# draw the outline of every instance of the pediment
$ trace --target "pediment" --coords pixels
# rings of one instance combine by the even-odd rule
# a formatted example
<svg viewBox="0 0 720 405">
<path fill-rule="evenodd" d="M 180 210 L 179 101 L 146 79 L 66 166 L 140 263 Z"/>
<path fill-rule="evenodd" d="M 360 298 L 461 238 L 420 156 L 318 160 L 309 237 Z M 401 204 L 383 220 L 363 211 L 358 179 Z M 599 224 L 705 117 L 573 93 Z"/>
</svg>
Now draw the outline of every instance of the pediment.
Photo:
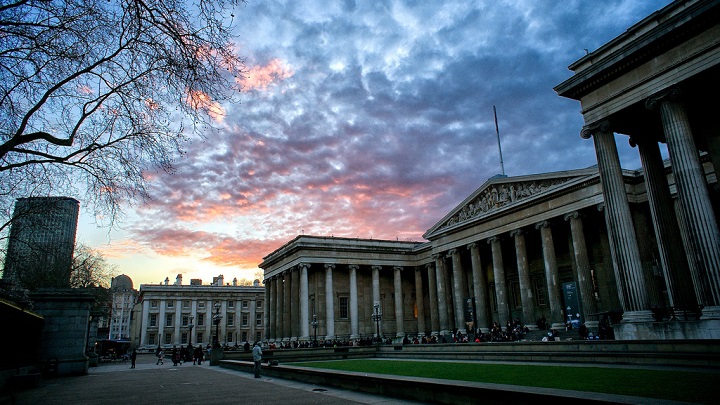
<svg viewBox="0 0 720 405">
<path fill-rule="evenodd" d="M 498 176 L 491 178 L 425 233 L 424 237 L 428 239 L 435 233 L 444 229 L 454 227 L 495 213 L 508 207 L 525 203 L 545 195 L 549 194 L 598 174 L 596 166 L 585 169 L 511 177 L 502 177 Z"/>
</svg>

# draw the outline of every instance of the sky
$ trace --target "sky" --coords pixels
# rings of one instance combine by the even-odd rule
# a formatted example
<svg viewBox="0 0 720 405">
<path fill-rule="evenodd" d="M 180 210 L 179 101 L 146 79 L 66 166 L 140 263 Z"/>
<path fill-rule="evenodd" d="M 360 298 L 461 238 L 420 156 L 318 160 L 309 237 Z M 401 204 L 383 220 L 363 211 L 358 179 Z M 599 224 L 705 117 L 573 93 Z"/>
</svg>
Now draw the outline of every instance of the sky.
<svg viewBox="0 0 720 405">
<path fill-rule="evenodd" d="M 505 175 L 512 176 L 584 168 L 596 164 L 593 142 L 579 137 L 583 123 L 579 102 L 559 97 L 552 88 L 573 75 L 567 66 L 617 36 L 670 1 L 611 0 L 419 1 L 269 1 L 249 0 L 236 8 L 237 37 L 234 46 L 246 62 L 247 72 L 239 105 L 217 105 L 212 114 L 217 126 L 202 139 L 189 143 L 173 174 L 149 174 L 151 201 L 125 208 L 126 215 L 117 229 L 99 228 L 86 211 L 82 213 L 76 240 L 97 249 L 118 272 L 132 278 L 135 287 L 182 275 L 184 284 L 197 277 L 206 284 L 222 273 L 226 282 L 262 279 L 261 259 L 300 234 L 309 235 L 423 241 L 422 234 L 501 169 L 493 107 L 497 112 Z M 637 151 L 627 146 L 627 138 L 617 137 L 622 166 L 632 170 L 640 167 Z"/>
</svg>

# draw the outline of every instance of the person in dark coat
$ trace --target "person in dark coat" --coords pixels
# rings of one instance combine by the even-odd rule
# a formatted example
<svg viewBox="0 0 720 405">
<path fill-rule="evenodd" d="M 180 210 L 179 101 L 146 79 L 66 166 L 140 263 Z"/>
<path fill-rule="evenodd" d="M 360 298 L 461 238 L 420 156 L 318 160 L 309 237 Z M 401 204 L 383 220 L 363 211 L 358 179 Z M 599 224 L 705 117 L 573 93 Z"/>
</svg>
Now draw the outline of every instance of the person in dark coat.
<svg viewBox="0 0 720 405">
<path fill-rule="evenodd" d="M 134 369 L 136 364 L 137 352 L 135 348 L 134 348 L 130 356 L 131 362 L 131 368 Z"/>
</svg>

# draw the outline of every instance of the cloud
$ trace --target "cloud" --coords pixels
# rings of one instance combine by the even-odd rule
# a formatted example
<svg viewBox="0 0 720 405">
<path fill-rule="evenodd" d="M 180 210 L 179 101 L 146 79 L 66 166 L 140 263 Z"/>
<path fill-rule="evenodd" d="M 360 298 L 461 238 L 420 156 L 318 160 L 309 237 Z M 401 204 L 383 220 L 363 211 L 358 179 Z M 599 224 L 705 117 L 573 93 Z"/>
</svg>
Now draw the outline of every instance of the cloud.
<svg viewBox="0 0 720 405">
<path fill-rule="evenodd" d="M 577 102 L 559 98 L 551 88 L 572 75 L 565 67 L 620 33 L 664 4 L 618 0 L 604 2 L 554 1 L 329 2 L 307 0 L 301 3 L 283 1 L 248 3 L 240 11 L 245 17 L 237 47 L 253 62 L 243 82 L 242 104 L 219 106 L 197 93 L 190 100 L 214 115 L 223 125 L 190 145 L 173 175 L 154 176 L 149 192 L 154 199 L 138 213 L 144 219 L 133 225 L 133 234 L 143 245 L 163 255 L 196 255 L 221 266 L 257 264 L 267 254 L 300 233 L 354 237 L 419 240 L 425 231 L 490 177 L 501 171 L 493 113 L 497 109 L 505 172 L 510 176 L 586 167 L 596 163 L 592 142 L 578 138 L 583 123 Z M 621 147 L 621 160 L 637 168 L 637 151 Z"/>
</svg>

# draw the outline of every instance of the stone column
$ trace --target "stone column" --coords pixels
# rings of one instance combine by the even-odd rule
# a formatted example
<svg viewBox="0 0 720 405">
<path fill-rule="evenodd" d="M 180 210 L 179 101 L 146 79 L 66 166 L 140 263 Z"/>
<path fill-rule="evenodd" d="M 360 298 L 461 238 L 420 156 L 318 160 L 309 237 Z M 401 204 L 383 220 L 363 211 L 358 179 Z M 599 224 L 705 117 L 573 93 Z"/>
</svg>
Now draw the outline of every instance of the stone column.
<svg viewBox="0 0 720 405">
<path fill-rule="evenodd" d="M 350 329 L 350 339 L 356 339 L 360 338 L 359 330 L 358 307 L 358 296 L 357 273 L 360 265 L 349 265 L 350 292 L 349 303 Z"/>
<path fill-rule="evenodd" d="M 165 316 L 166 299 L 162 298 L 159 303 L 158 324 L 158 344 L 164 345 L 164 329 L 166 321 Z"/>
<path fill-rule="evenodd" d="M 661 265 L 667 289 L 670 306 L 678 308 L 697 308 L 697 301 L 687 260 L 687 256 L 683 244 L 683 240 L 673 206 L 673 201 L 668 184 L 662 157 L 657 142 L 633 138 L 629 143 L 637 145 L 645 177 L 645 187 L 652 217 Z"/>
<path fill-rule="evenodd" d="M 613 257 L 613 263 L 620 297 L 624 312 L 623 317 L 623 322 L 647 322 L 653 319 L 649 304 L 637 241 L 636 235 L 633 224 L 613 132 L 611 132 L 609 122 L 601 121 L 600 123 L 584 127 L 581 136 L 586 139 L 593 137 L 595 147 L 605 203 L 605 216 Z"/>
<path fill-rule="evenodd" d="M 140 346 L 143 347 L 147 345 L 147 332 L 149 321 L 149 308 L 150 300 L 144 300 L 142 306 L 142 313 L 141 318 L 142 322 L 141 329 L 140 342 Z"/>
<path fill-rule="evenodd" d="M 566 327 L 562 311 L 561 289 L 552 233 L 549 222 L 544 221 L 535 225 L 540 230 L 541 236 L 544 265 L 548 295 L 548 300 L 550 311 L 548 322 L 549 321 L 551 329 L 558 329 Z"/>
<path fill-rule="evenodd" d="M 173 339 L 176 345 L 181 345 L 181 336 L 180 329 L 182 321 L 182 300 L 178 299 L 175 302 L 175 317 Z"/>
<path fill-rule="evenodd" d="M 485 272 L 482 268 L 482 264 L 477 243 L 472 243 L 467 246 L 470 251 L 473 277 L 473 293 L 475 298 L 476 324 L 477 322 L 476 328 L 480 328 L 483 333 L 489 332 L 489 313 L 487 293 L 487 279 Z"/>
<path fill-rule="evenodd" d="M 673 88 L 648 100 L 646 104 L 651 109 L 659 104 L 660 112 L 676 185 L 678 198 L 691 239 L 689 256 L 694 257 L 707 285 L 703 318 L 720 318 L 720 233 L 710 197 L 705 176 L 693 138 L 685 107 L 678 100 L 680 94 L 679 89 Z"/>
<path fill-rule="evenodd" d="M 283 319 L 283 340 L 290 340 L 291 336 L 292 312 L 291 308 L 293 305 L 291 298 L 291 292 L 294 287 L 291 281 L 291 270 L 287 270 L 283 272 L 283 281 L 284 287 L 283 310 L 284 314 Z"/>
<path fill-rule="evenodd" d="M 309 296 L 308 273 L 309 264 L 302 263 L 298 265 L 300 272 L 299 286 L 300 314 L 300 340 L 306 341 L 310 341 L 309 329 L 310 325 L 309 324 L 310 320 L 309 313 Z"/>
<path fill-rule="evenodd" d="M 465 326 L 464 313 L 463 291 L 462 284 L 462 273 L 463 271 L 459 249 L 452 249 L 447 253 L 452 259 L 453 273 L 454 297 L 453 301 L 455 308 L 454 312 L 455 314 L 455 325 L 458 332 L 463 334 L 467 333 Z"/>
<path fill-rule="evenodd" d="M 436 265 L 436 271 L 437 293 L 438 304 L 440 335 L 448 335 L 450 332 L 448 322 L 448 314 L 446 298 L 446 292 L 444 272 L 444 262 L 442 254 L 433 255 Z"/>
<path fill-rule="evenodd" d="M 435 267 L 431 262 L 425 265 L 427 270 L 428 278 L 429 297 L 431 329 L 431 335 L 437 335 L 440 329 L 439 322 L 438 296 L 437 292 L 436 275 Z"/>
<path fill-rule="evenodd" d="M 272 317 L 271 305 L 270 305 L 272 298 L 272 289 L 271 284 L 268 279 L 264 279 L 263 282 L 265 289 L 265 301 L 264 322 L 264 335 L 266 339 L 270 339 L 272 335 L 272 331 L 271 324 L 273 320 Z M 251 341 L 250 336 L 249 335 L 247 341 Z"/>
<path fill-rule="evenodd" d="M 499 237 L 492 237 L 487 240 L 491 247 L 492 252 L 494 276 L 495 280 L 496 299 L 498 310 L 498 323 L 504 326 L 506 321 L 510 319 L 510 314 L 509 310 L 504 266 L 500 241 Z"/>
<path fill-rule="evenodd" d="M 425 314 L 424 303 L 423 288 L 421 268 L 420 267 L 416 267 L 414 272 L 415 276 L 415 288 L 416 296 L 417 316 L 417 320 L 418 336 L 422 336 L 426 333 L 426 328 L 424 314 Z"/>
<path fill-rule="evenodd" d="M 396 337 L 405 337 L 404 324 L 403 297 L 402 285 L 401 280 L 401 273 L 404 267 L 398 266 L 393 267 L 394 273 L 394 301 L 396 324 Z"/>
<path fill-rule="evenodd" d="M 588 328 L 598 328 L 598 322 L 595 316 L 591 318 L 587 315 L 597 313 L 597 307 L 590 265 L 584 234 L 584 229 L 582 219 L 577 211 L 572 212 L 564 215 L 564 219 L 570 222 L 573 250 L 573 255 L 577 271 L 578 285 L 583 310 L 583 321 Z"/>
<path fill-rule="evenodd" d="M 299 269 L 295 268 L 291 270 L 290 278 L 291 284 L 290 302 L 289 309 L 291 314 L 290 331 L 291 340 L 298 340 L 298 336 L 300 335 L 300 302 L 299 273 Z"/>
<path fill-rule="evenodd" d="M 325 280 L 326 320 L 326 338 L 331 340 L 335 338 L 335 334 L 334 323 L 335 319 L 334 315 L 334 302 L 333 279 L 333 270 L 336 266 L 333 264 L 325 264 L 326 275 Z"/>
<path fill-rule="evenodd" d="M 376 303 L 381 304 L 380 295 L 380 282 L 379 273 L 382 267 L 380 266 L 371 266 L 372 276 L 372 289 L 373 305 Z M 379 322 L 380 336 L 382 335 L 382 322 Z M 377 328 L 376 329 L 375 337 L 379 337 L 377 333 L 378 333 Z M 380 310 L 382 312 L 382 306 Z"/>
<path fill-rule="evenodd" d="M 281 341 L 284 337 L 283 333 L 284 309 L 284 283 L 282 273 L 275 276 L 276 292 L 276 330 L 275 341 Z"/>
<path fill-rule="evenodd" d="M 535 311 L 533 287 L 530 280 L 526 246 L 524 233 L 521 229 L 511 231 L 510 236 L 514 238 L 517 266 L 519 278 L 523 318 L 523 323 L 529 330 L 537 330 L 535 323 Z"/>
</svg>

